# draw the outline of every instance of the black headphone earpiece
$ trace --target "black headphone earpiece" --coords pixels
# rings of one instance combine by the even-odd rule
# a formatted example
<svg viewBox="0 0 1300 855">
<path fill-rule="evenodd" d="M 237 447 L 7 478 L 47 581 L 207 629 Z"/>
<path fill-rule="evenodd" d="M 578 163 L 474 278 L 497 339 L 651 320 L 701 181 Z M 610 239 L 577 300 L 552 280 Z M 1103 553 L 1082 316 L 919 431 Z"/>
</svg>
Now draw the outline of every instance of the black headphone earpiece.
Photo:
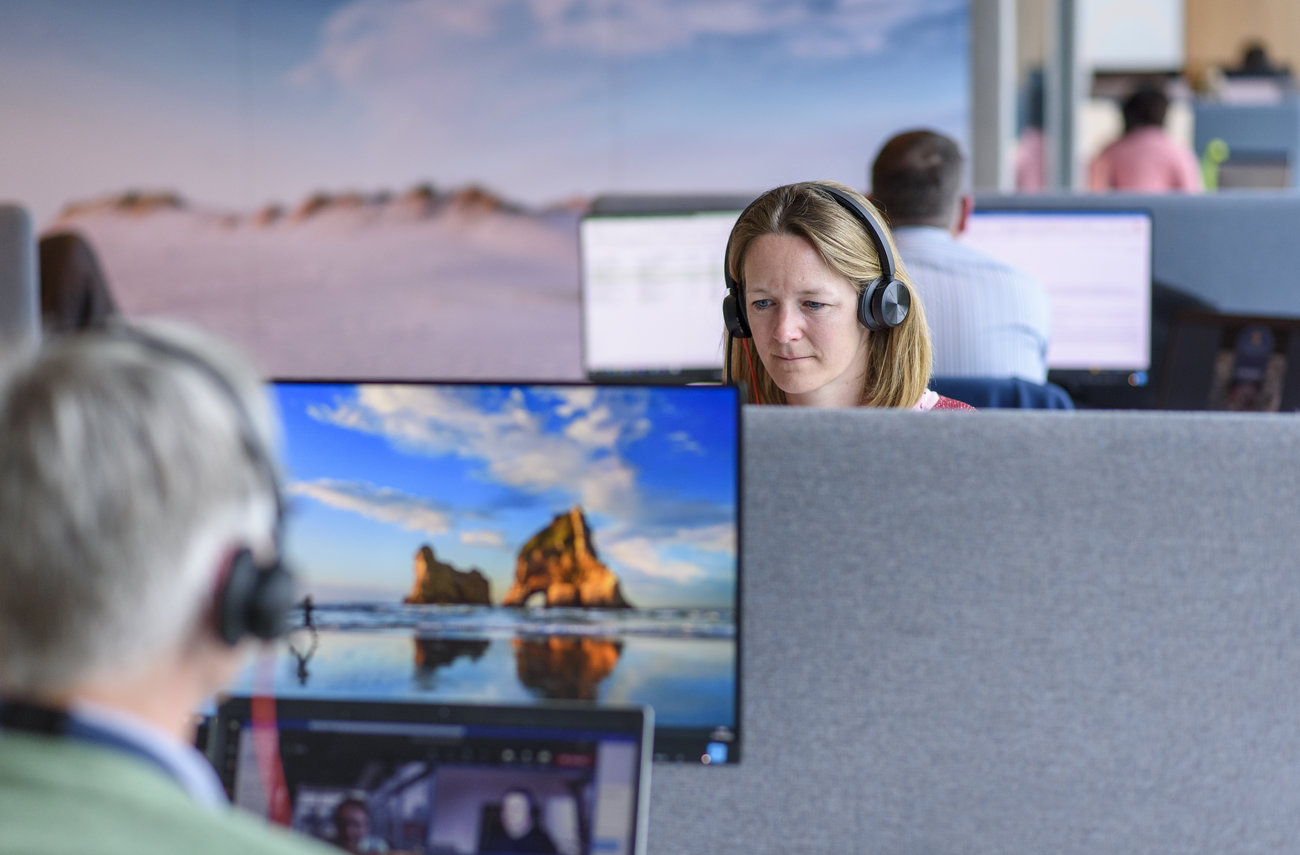
<svg viewBox="0 0 1300 855">
<path fill-rule="evenodd" d="M 233 556 L 216 593 L 215 620 L 220 637 L 229 645 L 237 645 L 246 635 L 266 641 L 284 635 L 287 630 L 287 617 L 293 601 L 294 583 L 292 575 L 277 560 L 273 565 L 257 563 L 250 548 L 241 548 Z"/>
<path fill-rule="evenodd" d="M 218 634 L 227 643 L 234 646 L 247 637 L 270 640 L 284 635 L 288 629 L 288 615 L 294 603 L 295 583 L 293 574 L 281 559 L 281 551 L 284 510 L 282 494 L 272 458 L 259 437 L 250 414 L 230 382 L 213 366 L 188 350 L 135 328 L 113 323 L 108 327 L 113 335 L 130 341 L 146 349 L 186 364 L 207 378 L 229 404 L 236 418 L 242 444 L 250 460 L 266 481 L 275 503 L 275 518 L 273 524 L 273 557 L 259 562 L 247 546 L 236 549 L 218 584 L 214 596 L 214 620 Z"/>
<path fill-rule="evenodd" d="M 897 266 L 883 225 L 873 213 L 852 196 L 831 185 L 815 184 L 816 188 L 825 193 L 861 223 L 877 254 L 881 268 L 881 275 L 866 286 L 859 296 L 857 311 L 859 321 L 870 331 L 886 330 L 901 325 L 910 311 L 911 296 L 907 285 L 896 278 Z M 724 277 L 728 292 L 723 301 L 723 318 L 728 333 L 735 338 L 752 338 L 744 303 L 743 283 L 733 276 L 729 267 L 731 240 L 729 236 L 724 256 Z M 755 203 L 751 202 L 737 219 L 738 223 Z"/>
<path fill-rule="evenodd" d="M 747 317 L 739 303 L 740 285 L 734 284 L 728 271 L 727 276 L 728 283 L 728 292 L 723 301 L 723 313 L 724 323 L 727 331 L 733 338 L 751 338 L 752 334 L 747 322 Z"/>
</svg>

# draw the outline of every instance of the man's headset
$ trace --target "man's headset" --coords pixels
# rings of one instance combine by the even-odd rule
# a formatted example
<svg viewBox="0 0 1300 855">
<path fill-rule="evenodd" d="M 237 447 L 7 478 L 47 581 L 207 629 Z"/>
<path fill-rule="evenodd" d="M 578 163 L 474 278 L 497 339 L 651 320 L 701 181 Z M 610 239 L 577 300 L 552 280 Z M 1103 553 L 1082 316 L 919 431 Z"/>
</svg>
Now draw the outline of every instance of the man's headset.
<svg viewBox="0 0 1300 855">
<path fill-rule="evenodd" d="M 286 633 L 288 614 L 293 604 L 295 577 L 280 559 L 284 513 L 283 499 L 275 467 L 242 400 L 227 378 L 213 366 L 186 349 L 133 327 L 113 323 L 109 328 L 112 334 L 150 351 L 185 364 L 204 376 L 229 403 L 236 420 L 245 454 L 265 480 L 275 503 L 275 516 L 272 535 L 274 554 L 270 560 L 258 562 L 249 546 L 241 546 L 233 556 L 215 592 L 215 623 L 219 636 L 232 647 L 246 637 L 269 641 Z"/>
<path fill-rule="evenodd" d="M 857 310 L 858 320 L 870 331 L 886 330 L 897 326 L 903 322 L 909 311 L 911 299 L 907 286 L 896 278 L 896 263 L 883 226 L 875 215 L 855 198 L 830 185 L 814 184 L 815 188 L 826 194 L 861 222 L 877 253 L 881 268 L 881 275 L 870 283 L 860 292 Z M 728 293 L 723 300 L 723 316 L 727 331 L 734 338 L 748 339 L 753 335 L 747 318 L 743 281 L 733 276 L 730 267 L 731 240 L 729 236 L 724 258 L 724 274 Z M 754 200 L 742 213 L 737 222 L 741 221 L 758 200 Z"/>
</svg>

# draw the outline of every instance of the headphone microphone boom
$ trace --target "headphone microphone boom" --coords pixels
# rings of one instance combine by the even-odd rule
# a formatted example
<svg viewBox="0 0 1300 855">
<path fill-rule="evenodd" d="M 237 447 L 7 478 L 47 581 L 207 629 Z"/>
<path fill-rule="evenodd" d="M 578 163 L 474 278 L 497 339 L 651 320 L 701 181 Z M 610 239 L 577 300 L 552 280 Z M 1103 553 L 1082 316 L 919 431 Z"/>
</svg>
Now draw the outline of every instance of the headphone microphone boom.
<svg viewBox="0 0 1300 855">
<path fill-rule="evenodd" d="M 814 188 L 826 194 L 861 223 L 877 254 L 881 268 L 881 275 L 866 285 L 859 295 L 857 310 L 858 320 L 870 331 L 888 330 L 901 324 L 909 312 L 911 297 L 906 284 L 896 278 L 897 266 L 882 223 L 869 209 L 852 196 L 833 186 L 825 184 L 812 184 Z M 730 235 L 724 255 L 724 276 L 728 292 L 723 301 L 723 318 L 728 334 L 734 338 L 752 338 L 744 301 L 743 282 L 732 274 L 729 266 L 731 243 Z M 740 214 L 739 222 L 758 200 L 754 201 Z"/>
</svg>

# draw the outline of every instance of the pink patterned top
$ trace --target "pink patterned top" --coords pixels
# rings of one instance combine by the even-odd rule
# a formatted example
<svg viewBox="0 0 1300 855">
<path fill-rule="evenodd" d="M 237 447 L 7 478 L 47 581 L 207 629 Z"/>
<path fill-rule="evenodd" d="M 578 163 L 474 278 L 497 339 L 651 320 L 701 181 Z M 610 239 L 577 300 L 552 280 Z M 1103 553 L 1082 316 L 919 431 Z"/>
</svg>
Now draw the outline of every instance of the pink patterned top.
<svg viewBox="0 0 1300 855">
<path fill-rule="evenodd" d="M 976 411 L 975 407 L 955 399 L 940 395 L 933 390 L 926 390 L 921 399 L 913 409 L 921 411 L 939 410 Z"/>
</svg>

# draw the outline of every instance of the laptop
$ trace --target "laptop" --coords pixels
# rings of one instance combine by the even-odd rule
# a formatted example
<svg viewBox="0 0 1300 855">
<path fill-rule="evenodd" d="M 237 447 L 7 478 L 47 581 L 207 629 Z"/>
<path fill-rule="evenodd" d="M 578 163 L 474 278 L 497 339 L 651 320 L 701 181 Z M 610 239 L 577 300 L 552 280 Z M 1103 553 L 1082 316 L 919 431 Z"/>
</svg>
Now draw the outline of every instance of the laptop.
<svg viewBox="0 0 1300 855">
<path fill-rule="evenodd" d="M 569 855 L 645 855 L 654 713 L 649 707 L 594 707 L 586 705 L 490 706 L 326 699 L 256 699 L 233 697 L 219 703 L 208 734 L 208 753 L 232 801 L 239 807 L 290 825 L 297 831 L 341 847 L 349 844 L 360 851 L 457 854 L 513 852 L 554 852 Z"/>
</svg>

